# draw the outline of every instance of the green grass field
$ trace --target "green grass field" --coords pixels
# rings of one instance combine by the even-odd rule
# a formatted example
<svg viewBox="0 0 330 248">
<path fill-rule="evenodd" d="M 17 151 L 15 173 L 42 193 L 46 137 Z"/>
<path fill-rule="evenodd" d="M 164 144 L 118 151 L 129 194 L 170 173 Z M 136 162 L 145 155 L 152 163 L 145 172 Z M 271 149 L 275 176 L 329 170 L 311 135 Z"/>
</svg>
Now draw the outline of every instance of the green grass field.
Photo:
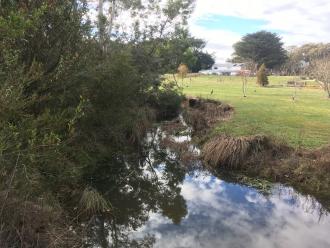
<svg viewBox="0 0 330 248">
<path fill-rule="evenodd" d="M 249 78 L 248 83 L 247 97 L 243 98 L 242 87 L 242 81 L 240 77 L 230 76 L 200 76 L 198 77 L 186 78 L 183 82 L 179 81 L 183 89 L 183 93 L 188 96 L 194 96 L 214 99 L 227 102 L 235 107 L 235 113 L 232 119 L 224 123 L 219 124 L 215 129 L 215 132 L 228 134 L 238 136 L 244 135 L 263 134 L 272 136 L 295 147 L 316 148 L 330 143 L 330 100 L 326 98 L 325 92 L 320 89 L 305 88 L 297 89 L 296 98 L 293 100 L 295 89 L 290 87 L 269 88 L 257 87 L 255 78 Z M 270 85 L 286 85 L 287 81 L 292 80 L 292 77 L 285 77 L 269 76 Z"/>
</svg>

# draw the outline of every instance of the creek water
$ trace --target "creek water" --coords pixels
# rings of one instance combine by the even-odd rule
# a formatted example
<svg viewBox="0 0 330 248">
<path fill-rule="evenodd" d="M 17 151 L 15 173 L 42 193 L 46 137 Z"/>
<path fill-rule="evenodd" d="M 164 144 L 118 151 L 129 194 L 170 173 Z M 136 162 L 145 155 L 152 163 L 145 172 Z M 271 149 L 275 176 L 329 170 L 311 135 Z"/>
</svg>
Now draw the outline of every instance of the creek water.
<svg viewBox="0 0 330 248">
<path fill-rule="evenodd" d="M 209 248 L 213 247 L 236 248 L 265 248 L 294 247 L 305 248 L 309 247 L 330 248 L 330 217 L 320 204 L 313 197 L 301 195 L 291 188 L 275 184 L 267 195 L 263 194 L 252 188 L 224 181 L 208 173 L 196 172 L 192 175 L 187 175 L 180 187 L 182 196 L 186 203 L 187 211 L 179 222 L 175 223 L 161 212 L 150 213 L 148 221 L 133 234 L 137 238 L 147 234 L 155 236 L 154 247 L 164 248 L 200 247 Z M 177 210 L 173 207 L 172 211 L 181 211 L 181 207 Z"/>
<path fill-rule="evenodd" d="M 229 180 L 205 170 L 199 161 L 194 161 L 194 169 L 187 169 L 180 164 L 175 153 L 168 148 L 162 151 L 162 156 L 159 156 L 160 140 L 167 136 L 159 127 L 153 134 L 149 134 L 148 142 L 154 148 L 149 150 L 148 163 L 156 169 L 148 170 L 144 169 L 143 176 L 149 180 L 143 181 L 134 189 L 127 190 L 126 196 L 132 194 L 132 200 L 125 199 L 119 204 L 123 217 L 119 218 L 117 231 L 124 230 L 128 241 L 141 242 L 139 247 L 176 248 L 211 248 L 215 247 L 232 248 L 296 248 L 330 248 L 330 216 L 327 210 L 312 196 L 301 194 L 294 189 L 280 184 L 269 184 L 266 191 L 233 180 Z M 182 134 L 171 137 L 176 143 L 182 143 L 189 142 L 191 129 L 187 128 Z M 187 147 L 191 153 L 198 155 L 200 151 L 190 143 Z M 109 239 L 113 244 L 114 234 Z M 146 162 L 144 168 L 149 168 Z M 116 245 L 112 247 L 120 247 Z"/>
</svg>

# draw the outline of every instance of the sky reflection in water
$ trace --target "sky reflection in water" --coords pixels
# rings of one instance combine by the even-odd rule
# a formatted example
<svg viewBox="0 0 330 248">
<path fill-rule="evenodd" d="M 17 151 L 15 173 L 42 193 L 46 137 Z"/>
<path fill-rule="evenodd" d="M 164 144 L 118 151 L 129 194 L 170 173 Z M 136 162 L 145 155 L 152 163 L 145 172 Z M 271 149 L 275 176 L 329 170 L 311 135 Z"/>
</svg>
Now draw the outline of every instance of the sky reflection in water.
<svg viewBox="0 0 330 248">
<path fill-rule="evenodd" d="M 250 188 L 225 182 L 209 175 L 202 176 L 187 176 L 182 186 L 182 194 L 187 203 L 188 213 L 179 225 L 174 225 L 172 221 L 158 213 L 152 213 L 148 222 L 132 236 L 139 237 L 149 233 L 155 235 L 156 241 L 155 247 L 161 248 L 190 247 L 199 248 L 220 247 L 229 248 L 271 248 L 275 247 L 326 248 L 330 248 L 330 216 L 324 215 L 320 216 L 320 205 L 311 198 L 298 195 L 293 189 L 276 186 L 273 190 L 271 195 L 265 196 Z"/>
</svg>

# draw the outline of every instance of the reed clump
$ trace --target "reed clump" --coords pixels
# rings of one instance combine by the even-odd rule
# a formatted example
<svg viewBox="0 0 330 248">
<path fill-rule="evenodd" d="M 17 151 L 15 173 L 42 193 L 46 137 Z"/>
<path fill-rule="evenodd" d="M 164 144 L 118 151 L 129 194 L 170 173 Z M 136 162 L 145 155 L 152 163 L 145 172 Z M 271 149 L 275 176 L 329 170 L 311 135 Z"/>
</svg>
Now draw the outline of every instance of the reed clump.
<svg viewBox="0 0 330 248">
<path fill-rule="evenodd" d="M 202 151 L 202 157 L 205 163 L 210 166 L 215 167 L 224 167 L 233 169 L 237 169 L 250 159 L 252 157 L 265 151 L 271 150 L 274 146 L 270 139 L 265 136 L 261 135 L 249 136 L 245 137 L 233 137 L 225 135 L 220 135 L 213 138 L 204 145 Z"/>
</svg>

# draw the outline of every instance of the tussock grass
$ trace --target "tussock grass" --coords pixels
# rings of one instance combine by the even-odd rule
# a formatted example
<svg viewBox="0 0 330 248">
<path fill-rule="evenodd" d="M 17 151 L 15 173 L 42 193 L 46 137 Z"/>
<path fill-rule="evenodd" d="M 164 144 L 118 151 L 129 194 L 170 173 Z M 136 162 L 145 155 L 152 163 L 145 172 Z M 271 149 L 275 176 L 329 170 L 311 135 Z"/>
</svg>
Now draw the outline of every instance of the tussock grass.
<svg viewBox="0 0 330 248">
<path fill-rule="evenodd" d="M 1 208 L 0 217 L 0 248 L 29 247 L 42 248 L 47 247 L 58 248 L 81 247 L 83 246 L 83 237 L 70 230 L 68 219 L 62 215 L 62 210 L 55 206 L 48 205 L 44 202 L 38 204 L 28 200 L 24 200 L 15 197 L 11 194 L 8 198 L 6 193 L 2 191 L 0 194 L 0 203 Z"/>
<path fill-rule="evenodd" d="M 205 163 L 213 167 L 225 167 L 233 169 L 237 169 L 252 155 L 266 149 L 270 149 L 270 143 L 269 139 L 264 136 L 259 135 L 247 137 L 232 137 L 224 135 L 220 135 L 215 137 L 209 141 L 203 146 L 202 153 L 202 157 Z"/>
<path fill-rule="evenodd" d="M 88 186 L 83 192 L 82 196 L 80 200 L 80 208 L 82 212 L 88 214 L 93 215 L 104 212 L 109 212 L 111 209 L 111 204 L 101 195 L 95 190 L 89 187 Z"/>
<path fill-rule="evenodd" d="M 235 170 L 235 173 L 241 173 L 252 177 L 261 178 L 277 182 L 286 183 L 296 187 L 304 192 L 315 195 L 323 202 L 325 207 L 330 209 L 330 203 L 329 199 L 330 189 L 330 146 L 325 147 L 311 151 L 307 149 L 294 149 L 285 145 L 276 143 L 271 139 L 261 135 L 238 137 L 232 137 L 224 135 L 219 135 L 211 139 L 203 146 L 202 153 L 202 158 L 206 166 L 219 172 L 224 171 Z"/>
</svg>

